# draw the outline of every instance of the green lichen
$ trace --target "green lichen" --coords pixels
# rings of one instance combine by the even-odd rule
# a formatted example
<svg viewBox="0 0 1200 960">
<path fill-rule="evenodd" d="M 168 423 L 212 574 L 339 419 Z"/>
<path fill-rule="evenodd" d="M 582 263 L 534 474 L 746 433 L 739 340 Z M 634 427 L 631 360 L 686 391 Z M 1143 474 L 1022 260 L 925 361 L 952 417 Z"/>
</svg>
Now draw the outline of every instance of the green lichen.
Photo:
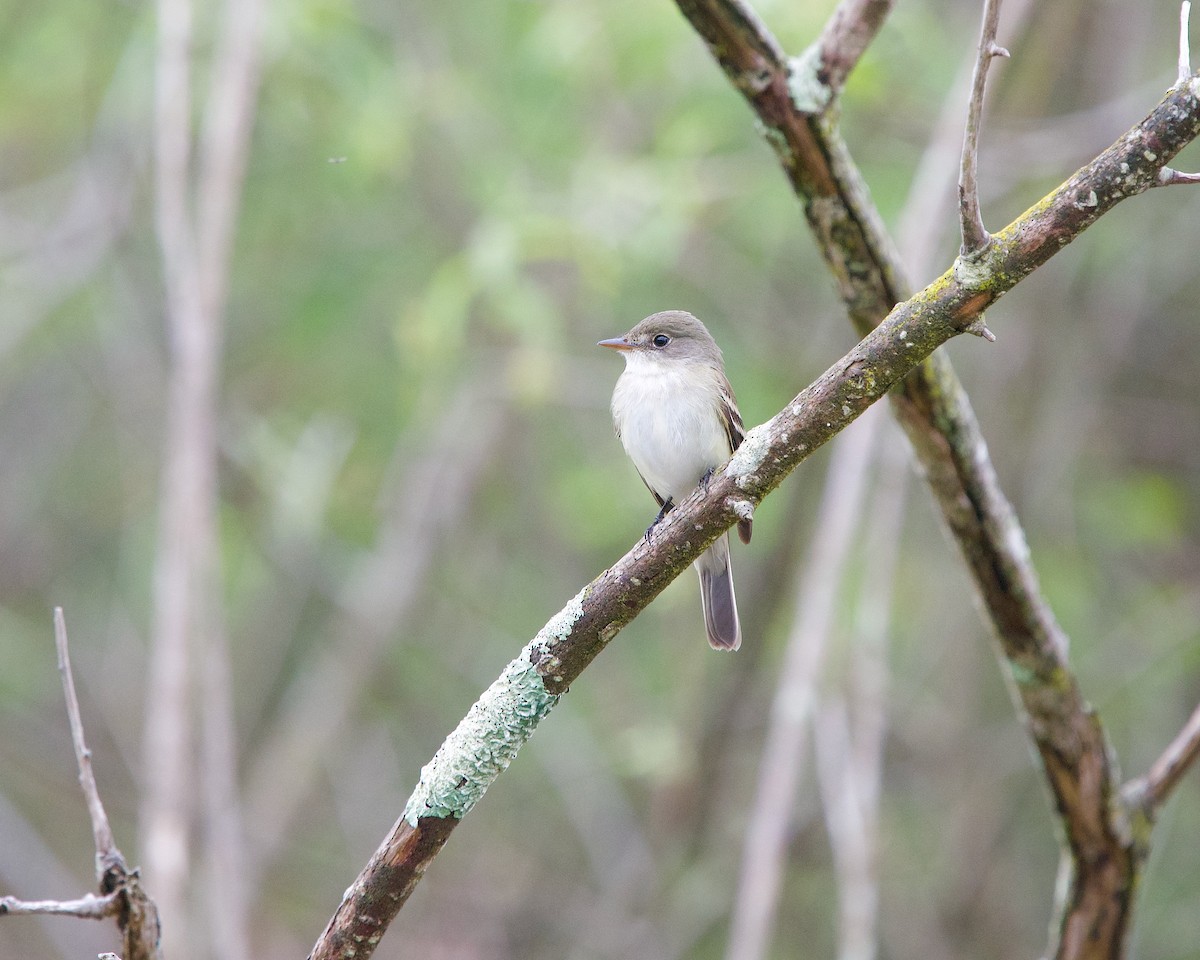
<svg viewBox="0 0 1200 960">
<path fill-rule="evenodd" d="M 404 819 L 415 828 L 420 817 L 462 818 L 483 795 L 492 782 L 509 764 L 540 722 L 560 699 L 547 690 L 540 674 L 530 659 L 535 647 L 540 648 L 541 640 L 535 639 L 505 669 L 501 675 L 483 694 L 422 770 L 420 780 L 405 808 Z M 560 624 L 556 629 L 571 629 L 566 624 Z M 565 609 L 552 623 L 564 617 Z"/>
</svg>

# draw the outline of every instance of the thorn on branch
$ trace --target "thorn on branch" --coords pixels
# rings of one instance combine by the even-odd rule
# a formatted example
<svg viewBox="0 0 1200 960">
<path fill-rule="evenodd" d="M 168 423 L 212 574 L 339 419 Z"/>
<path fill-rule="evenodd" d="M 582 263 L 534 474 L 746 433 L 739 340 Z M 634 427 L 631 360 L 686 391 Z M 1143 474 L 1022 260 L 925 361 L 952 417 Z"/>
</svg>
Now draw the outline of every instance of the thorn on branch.
<svg viewBox="0 0 1200 960">
<path fill-rule="evenodd" d="M 965 332 L 979 337 L 994 343 L 997 339 L 993 332 L 987 327 L 984 316 L 981 314 L 974 319 L 968 326 L 964 328 Z"/>
<path fill-rule="evenodd" d="M 1000 0 L 986 0 L 976 62 L 973 73 L 972 86 L 963 146 L 959 184 L 961 231 L 962 238 L 961 251 L 963 255 L 976 254 L 986 249 L 991 239 L 983 224 L 979 203 L 977 174 L 978 168 L 978 144 L 987 71 L 991 60 L 996 57 L 1010 57 L 1009 51 L 995 42 L 998 27 Z"/>
</svg>

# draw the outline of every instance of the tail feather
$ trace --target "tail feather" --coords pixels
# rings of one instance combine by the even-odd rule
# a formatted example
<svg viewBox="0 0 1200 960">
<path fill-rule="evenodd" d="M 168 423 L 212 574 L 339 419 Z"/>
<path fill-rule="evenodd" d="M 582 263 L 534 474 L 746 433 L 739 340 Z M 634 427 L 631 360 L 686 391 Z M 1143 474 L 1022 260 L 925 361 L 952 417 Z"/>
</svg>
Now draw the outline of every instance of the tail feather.
<svg viewBox="0 0 1200 960">
<path fill-rule="evenodd" d="M 722 650 L 738 650 L 741 642 L 740 625 L 737 611 L 727 535 L 722 535 L 695 563 L 700 580 L 705 626 L 709 643 L 712 648 Z"/>
</svg>

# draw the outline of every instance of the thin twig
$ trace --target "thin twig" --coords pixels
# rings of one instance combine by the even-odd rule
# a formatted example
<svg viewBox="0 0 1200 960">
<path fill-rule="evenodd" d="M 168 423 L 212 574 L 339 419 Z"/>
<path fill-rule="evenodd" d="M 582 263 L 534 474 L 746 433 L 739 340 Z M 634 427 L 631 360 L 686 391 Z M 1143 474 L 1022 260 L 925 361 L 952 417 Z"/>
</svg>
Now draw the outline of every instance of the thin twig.
<svg viewBox="0 0 1200 960">
<path fill-rule="evenodd" d="M 1145 798 L 1152 809 L 1161 807 L 1186 773 L 1200 755 L 1200 706 L 1197 706 L 1181 730 L 1151 767 L 1144 780 Z"/>
<path fill-rule="evenodd" d="M 990 237 L 983 224 L 979 202 L 977 173 L 978 169 L 978 144 L 987 72 L 992 59 L 997 56 L 1009 57 L 1008 51 L 996 44 L 1000 5 L 1001 0 L 986 0 L 976 60 L 972 78 L 972 86 L 963 145 L 959 190 L 962 239 L 961 253 L 964 257 L 974 255 L 984 250 L 990 241 Z"/>
<path fill-rule="evenodd" d="M 72 916 L 77 918 L 101 920 L 115 915 L 121 910 L 123 890 L 116 890 L 99 897 L 89 893 L 78 899 L 72 900 L 54 900 L 26 901 L 10 896 L 0 897 L 0 915 L 55 915 Z"/>
<path fill-rule="evenodd" d="M 1180 27 L 1178 69 L 1177 81 L 1182 83 L 1188 80 L 1191 76 L 1189 33 L 1190 29 L 1190 14 L 1191 4 L 1190 0 L 1183 0 L 1180 12 Z"/>
<path fill-rule="evenodd" d="M 86 745 L 80 709 L 71 668 L 65 618 L 61 607 L 55 607 L 54 614 L 56 648 L 73 743 L 79 769 L 79 778 L 91 818 L 96 849 L 96 871 L 101 897 L 89 895 L 74 901 L 21 901 L 9 897 L 0 902 L 0 913 L 58 913 L 94 919 L 115 916 L 124 940 L 124 950 L 127 960 L 161 960 L 160 943 L 161 929 L 156 905 L 142 889 L 137 870 L 129 871 L 123 856 L 117 847 L 95 782 L 90 751 Z"/>
<path fill-rule="evenodd" d="M 1154 186 L 1164 186 L 1190 184 L 1200 183 L 1200 173 L 1185 173 L 1169 167 L 1164 167 L 1159 173 Z"/>
<path fill-rule="evenodd" d="M 114 856 L 119 858 L 110 824 L 96 785 L 91 759 L 91 753 L 85 743 L 83 724 L 70 661 L 64 613 L 61 607 L 54 607 L 55 636 L 59 671 L 61 675 L 72 740 L 79 770 L 79 781 L 84 795 L 92 825 L 96 856 L 97 880 L 102 882 Z"/>
</svg>

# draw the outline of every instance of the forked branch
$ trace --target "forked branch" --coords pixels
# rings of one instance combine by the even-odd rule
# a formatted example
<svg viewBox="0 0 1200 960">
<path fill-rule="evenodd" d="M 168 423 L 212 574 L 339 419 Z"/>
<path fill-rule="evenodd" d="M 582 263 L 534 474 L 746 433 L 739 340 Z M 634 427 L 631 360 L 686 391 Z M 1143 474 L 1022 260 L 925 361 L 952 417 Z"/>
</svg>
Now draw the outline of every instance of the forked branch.
<svg viewBox="0 0 1200 960">
<path fill-rule="evenodd" d="M 159 945 L 160 929 L 157 908 L 141 887 L 137 870 L 130 870 L 115 843 L 107 815 L 99 794 L 91 762 L 91 753 L 86 744 L 81 713 L 71 666 L 64 615 L 61 608 L 54 608 L 54 623 L 57 654 L 74 750 L 79 771 L 79 779 L 91 820 L 96 851 L 95 855 L 96 873 L 101 896 L 89 894 L 74 900 L 25 901 L 12 897 L 0 898 L 0 915 L 59 915 L 87 919 L 115 917 L 123 936 L 125 960 L 161 960 Z"/>
</svg>

